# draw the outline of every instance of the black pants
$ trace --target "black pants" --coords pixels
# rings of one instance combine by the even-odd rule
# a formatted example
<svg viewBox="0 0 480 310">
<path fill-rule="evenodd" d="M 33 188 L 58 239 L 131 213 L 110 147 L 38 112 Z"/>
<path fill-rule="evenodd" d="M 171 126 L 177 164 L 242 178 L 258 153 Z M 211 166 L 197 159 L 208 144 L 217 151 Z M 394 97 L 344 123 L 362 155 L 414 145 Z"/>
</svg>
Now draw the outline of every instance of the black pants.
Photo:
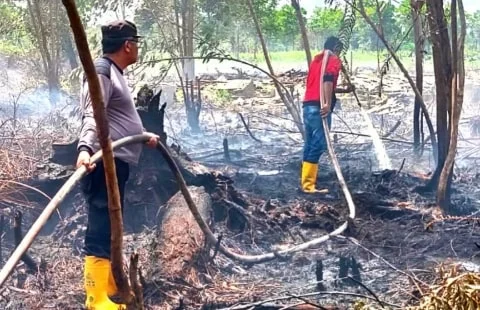
<svg viewBox="0 0 480 310">
<path fill-rule="evenodd" d="M 82 181 L 82 188 L 88 207 L 88 221 L 84 244 L 84 254 L 87 256 L 92 256 L 110 259 L 111 234 L 110 227 L 110 221 L 108 209 L 108 204 L 107 189 L 105 179 L 105 173 L 103 161 L 100 161 L 95 169 L 90 174 L 86 175 Z M 129 177 L 129 164 L 115 158 L 116 171 L 121 201 L 122 213 L 123 213 L 125 185 Z"/>
</svg>

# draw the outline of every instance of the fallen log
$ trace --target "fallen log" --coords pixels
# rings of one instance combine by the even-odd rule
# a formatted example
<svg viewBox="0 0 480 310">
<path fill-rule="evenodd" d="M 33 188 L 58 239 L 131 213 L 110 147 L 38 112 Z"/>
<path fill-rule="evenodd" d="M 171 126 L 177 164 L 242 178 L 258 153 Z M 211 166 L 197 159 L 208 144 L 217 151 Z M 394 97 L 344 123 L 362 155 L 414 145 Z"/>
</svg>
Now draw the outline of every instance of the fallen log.
<svg viewBox="0 0 480 310">
<path fill-rule="evenodd" d="M 162 275 L 168 278 L 181 278 L 191 284 L 198 283 L 196 264 L 202 261 L 201 257 L 204 253 L 205 237 L 203 233 L 189 209 L 181 192 L 177 192 L 166 204 L 166 210 L 158 229 L 159 239 L 157 249 L 160 254 L 159 259 L 159 264 Z M 201 187 L 189 186 L 188 189 L 196 206 L 203 219 L 209 223 L 209 215 L 212 208 L 212 201 L 209 194 Z"/>
</svg>

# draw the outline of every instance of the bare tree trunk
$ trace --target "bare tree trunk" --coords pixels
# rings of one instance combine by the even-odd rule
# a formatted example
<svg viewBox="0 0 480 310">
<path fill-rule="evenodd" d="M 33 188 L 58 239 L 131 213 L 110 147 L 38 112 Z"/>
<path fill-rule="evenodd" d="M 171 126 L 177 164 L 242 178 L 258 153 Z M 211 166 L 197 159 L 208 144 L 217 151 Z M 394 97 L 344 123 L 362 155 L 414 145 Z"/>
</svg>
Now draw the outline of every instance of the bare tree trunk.
<svg viewBox="0 0 480 310">
<path fill-rule="evenodd" d="M 235 52 L 236 58 L 239 58 L 240 52 L 240 30 L 238 25 L 236 25 L 235 30 L 235 43 L 236 47 Z"/>
<path fill-rule="evenodd" d="M 453 76 L 452 83 L 452 98 L 450 124 L 450 142 L 447 156 L 441 173 L 437 190 L 437 203 L 445 212 L 451 212 L 450 191 L 449 189 L 453 173 L 453 166 L 456 154 L 458 135 L 458 129 L 463 102 L 465 78 L 464 55 L 466 31 L 466 22 L 464 9 L 462 0 L 458 0 L 458 9 L 460 17 L 460 21 L 461 27 L 460 32 L 460 36 L 457 41 L 458 26 L 457 28 L 457 0 L 452 0 L 451 9 L 452 45 L 452 56 L 453 60 L 452 65 Z"/>
<path fill-rule="evenodd" d="M 380 32 L 380 36 L 377 37 L 376 43 L 377 57 L 377 70 L 378 74 L 382 74 L 380 71 L 381 68 L 380 63 L 380 37 L 384 37 L 385 39 L 385 34 L 383 26 L 383 20 L 382 16 L 383 12 L 384 9 L 382 9 L 380 3 L 376 0 L 376 11 L 378 19 L 377 30 L 379 34 Z"/>
<path fill-rule="evenodd" d="M 32 26 L 36 40 L 37 45 L 40 50 L 40 52 L 42 59 L 43 67 L 45 75 L 49 74 L 48 73 L 48 69 L 49 57 L 47 49 L 46 42 L 40 38 L 42 34 L 39 29 L 39 28 L 34 26 L 38 24 L 42 22 L 41 21 L 37 21 L 38 16 L 36 16 L 34 8 L 31 2 L 31 0 L 27 0 L 27 5 L 32 24 Z"/>
<path fill-rule="evenodd" d="M 70 66 L 72 70 L 76 69 L 79 65 L 77 59 L 77 54 L 75 50 L 73 41 L 70 33 L 68 27 L 68 20 L 63 16 L 61 16 L 63 22 L 64 20 L 64 25 L 62 25 L 61 37 L 62 45 L 64 51 L 66 56 L 68 59 Z"/>
<path fill-rule="evenodd" d="M 443 0 L 426 0 L 429 15 L 427 15 L 431 34 L 433 59 L 434 64 L 436 91 L 437 115 L 438 158 L 437 166 L 433 176 L 427 187 L 430 189 L 436 189 L 438 185 L 438 181 L 442 170 L 444 166 L 448 151 L 449 141 L 449 135 L 448 112 L 451 106 L 452 60 L 449 35 L 443 5 Z"/>
<path fill-rule="evenodd" d="M 201 105 L 199 99 L 192 95 L 188 95 L 189 89 L 189 82 L 191 87 L 193 90 L 195 78 L 194 68 L 195 60 L 192 58 L 183 60 L 184 84 L 185 91 L 184 92 L 187 96 L 184 97 L 185 109 L 187 117 L 187 121 L 190 128 L 193 132 L 200 132 L 200 122 L 199 118 L 201 110 Z M 195 0 L 183 0 L 182 15 L 182 24 L 183 40 L 184 48 L 183 46 L 184 56 L 193 57 L 194 49 L 194 28 L 195 6 Z"/>
<path fill-rule="evenodd" d="M 180 20 L 180 6 L 181 6 L 179 2 L 181 0 L 174 0 L 174 10 L 176 26 L 175 28 L 176 32 L 177 39 L 177 43 L 179 50 L 180 57 L 184 57 L 185 56 L 184 47 L 183 49 L 184 44 L 182 44 L 183 40 L 182 39 L 182 34 Z M 186 98 L 186 89 L 184 85 L 184 80 L 180 70 L 177 62 L 175 62 L 175 66 L 180 82 L 183 98 Z M 183 70 L 184 65 L 184 61 L 183 59 L 181 60 L 182 70 Z M 157 23 L 160 29 L 162 29 L 162 25 L 157 21 Z M 169 53 L 173 56 L 173 52 Z M 166 37 L 165 34 L 164 37 Z"/>
<path fill-rule="evenodd" d="M 97 128 L 98 137 L 103 153 L 103 159 L 107 189 L 109 215 L 111 223 L 111 256 L 112 272 L 119 291 L 119 294 L 128 307 L 132 309 L 143 309 L 143 305 L 137 303 L 141 299 L 136 299 L 135 294 L 139 295 L 143 292 L 133 292 L 130 287 L 127 277 L 123 269 L 122 243 L 123 239 L 123 222 L 122 218 L 120 197 L 112 147 L 112 142 L 110 137 L 108 120 L 106 114 L 104 102 L 99 81 L 90 52 L 88 43 L 84 29 L 79 15 L 74 0 L 62 0 L 67 12 L 71 25 L 80 58 L 86 75 L 92 101 L 94 116 Z M 136 283 L 132 283 L 136 288 L 141 287 Z"/>
<path fill-rule="evenodd" d="M 414 24 L 415 55 L 416 69 L 416 85 L 421 95 L 423 95 L 423 69 L 424 47 L 424 38 L 422 33 L 423 25 L 421 14 L 421 9 L 423 8 L 424 0 L 411 0 L 411 11 Z M 421 140 L 420 130 L 421 116 L 421 105 L 419 101 L 419 97 L 415 95 L 414 114 L 413 127 L 414 150 L 417 155 L 419 155 L 422 153 L 420 140 Z"/>
<path fill-rule="evenodd" d="M 291 116 L 293 117 L 293 120 L 304 138 L 304 131 L 303 124 L 301 120 L 300 113 L 296 107 L 294 103 L 293 99 L 288 93 L 284 93 L 278 83 L 275 80 L 274 83 L 275 87 L 279 95 Z M 273 67 L 271 63 L 266 44 L 256 12 L 255 12 L 252 0 L 247 0 L 247 5 L 254 22 L 259 40 L 261 45 L 266 63 L 269 70 L 270 74 L 274 75 Z"/>
<path fill-rule="evenodd" d="M 59 82 L 58 77 L 56 70 L 47 40 L 47 35 L 45 27 L 42 19 L 42 15 L 39 4 L 39 1 L 34 1 L 34 11 L 37 18 L 36 20 L 39 30 L 40 38 L 38 36 L 39 44 L 44 53 L 47 67 L 45 68 L 47 76 L 47 80 L 50 93 L 50 97 L 53 104 L 56 103 L 55 96 L 56 95 L 54 92 L 58 91 Z"/>
<path fill-rule="evenodd" d="M 55 55 L 55 50 L 51 47 L 59 42 L 53 42 L 52 46 L 49 46 L 47 38 L 47 34 L 44 23 L 40 6 L 39 1 L 35 1 L 27 0 L 27 5 L 31 19 L 32 25 L 36 39 L 37 45 L 41 55 L 43 63 L 43 67 L 49 90 L 50 97 L 50 101 L 54 106 L 58 100 L 59 83 L 58 68 L 58 59 Z"/>
<path fill-rule="evenodd" d="M 265 60 L 270 73 L 274 74 L 273 66 L 272 66 L 269 55 L 267 47 L 261 28 L 259 21 L 253 6 L 252 0 L 247 0 L 247 3 L 252 17 L 255 25 L 258 37 L 259 40 L 262 48 Z M 283 95 L 283 92 L 279 92 L 282 93 Z"/>
<path fill-rule="evenodd" d="M 308 66 L 307 69 L 309 67 L 312 60 L 312 58 L 309 41 L 308 38 L 307 30 L 299 2 L 299 0 L 291 0 L 291 4 L 295 10 L 300 29 L 302 37 L 303 42 L 303 46 L 305 50 L 307 61 Z"/>
</svg>

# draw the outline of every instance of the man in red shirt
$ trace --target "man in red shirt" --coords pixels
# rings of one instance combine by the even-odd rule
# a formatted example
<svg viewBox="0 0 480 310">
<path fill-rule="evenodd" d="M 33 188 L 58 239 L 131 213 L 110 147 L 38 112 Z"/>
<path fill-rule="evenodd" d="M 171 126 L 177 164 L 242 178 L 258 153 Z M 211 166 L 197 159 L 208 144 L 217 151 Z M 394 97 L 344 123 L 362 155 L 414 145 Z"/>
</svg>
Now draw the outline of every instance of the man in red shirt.
<svg viewBox="0 0 480 310">
<path fill-rule="evenodd" d="M 342 64 L 338 55 L 344 46 L 337 37 L 329 37 L 324 44 L 324 50 L 314 58 L 310 65 L 306 85 L 306 89 L 303 104 L 303 115 L 305 130 L 305 137 L 301 178 L 301 188 L 304 193 L 315 193 L 319 191 L 316 188 L 316 183 L 318 171 L 318 162 L 322 154 L 327 148 L 322 121 L 322 117 L 326 117 L 329 127 L 331 126 L 331 114 L 336 102 L 335 92 L 340 93 L 347 93 L 352 91 L 352 87 L 345 89 L 336 89 L 338 78 L 341 70 Z M 331 52 L 326 65 L 324 75 L 320 77 L 324 55 L 327 50 Z M 325 92 L 326 104 L 322 106 L 321 101 L 321 83 Z"/>
</svg>

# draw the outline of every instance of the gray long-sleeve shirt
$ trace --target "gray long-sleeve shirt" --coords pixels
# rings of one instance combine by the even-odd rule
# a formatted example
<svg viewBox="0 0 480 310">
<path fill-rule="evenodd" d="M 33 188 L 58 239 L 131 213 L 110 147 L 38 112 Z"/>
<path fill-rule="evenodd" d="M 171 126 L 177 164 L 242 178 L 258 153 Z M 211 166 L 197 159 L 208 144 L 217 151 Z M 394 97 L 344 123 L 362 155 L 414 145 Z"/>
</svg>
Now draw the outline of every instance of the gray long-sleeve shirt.
<svg viewBox="0 0 480 310">
<path fill-rule="evenodd" d="M 135 106 L 122 71 L 112 62 L 110 66 L 110 78 L 102 74 L 98 74 L 102 90 L 110 131 L 110 138 L 114 141 L 124 137 L 144 133 L 142 122 L 135 108 Z M 85 81 L 82 86 L 81 95 L 81 104 L 83 115 L 81 130 L 78 146 L 78 150 L 86 147 L 93 153 L 101 149 L 97 136 L 96 124 L 93 115 L 93 110 L 87 82 Z M 128 163 L 137 164 L 139 160 L 142 149 L 142 145 L 138 144 L 134 144 L 117 149 L 114 153 L 115 157 Z"/>
</svg>

